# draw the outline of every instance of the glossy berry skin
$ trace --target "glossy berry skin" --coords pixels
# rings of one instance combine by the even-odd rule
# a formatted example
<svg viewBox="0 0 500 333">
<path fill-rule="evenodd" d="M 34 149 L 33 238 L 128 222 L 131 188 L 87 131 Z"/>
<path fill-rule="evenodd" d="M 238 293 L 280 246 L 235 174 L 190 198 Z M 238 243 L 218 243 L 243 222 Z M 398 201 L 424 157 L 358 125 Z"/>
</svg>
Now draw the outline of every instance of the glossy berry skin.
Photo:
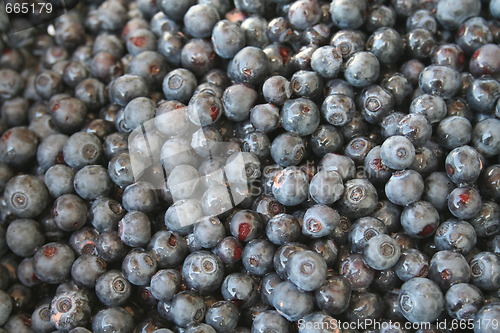
<svg viewBox="0 0 500 333">
<path fill-rule="evenodd" d="M 500 70 L 500 64 L 498 61 L 498 54 L 500 54 L 500 46 L 493 44 L 487 44 L 482 46 L 477 50 L 473 54 L 470 61 L 469 67 L 471 72 L 474 77 L 479 77 L 483 75 L 487 75 L 495 77 L 498 77 Z"/>
<path fill-rule="evenodd" d="M 448 198 L 448 207 L 451 213 L 456 217 L 460 219 L 469 219 L 474 217 L 481 211 L 482 201 L 479 192 L 475 189 L 471 187 L 463 187 L 454 189 L 449 195 Z"/>
<path fill-rule="evenodd" d="M 126 214 L 118 223 L 118 231 L 120 238 L 126 246 L 134 247 L 138 247 L 145 246 L 151 238 L 151 223 L 147 215 L 142 212 L 138 211 L 133 211 Z"/>
<path fill-rule="evenodd" d="M 306 250 L 308 248 L 304 244 L 300 243 L 288 243 L 278 248 L 278 249 L 275 253 L 273 260 L 273 265 L 276 272 L 283 278 L 287 278 L 287 273 L 286 269 L 288 261 L 292 256 L 299 252 Z"/>
<path fill-rule="evenodd" d="M 409 280 L 415 277 L 425 277 L 428 275 L 429 267 L 429 258 L 425 254 L 420 251 L 416 249 L 411 248 L 402 250 L 399 260 L 394 267 L 394 270 L 397 276 L 400 280 L 405 281 Z"/>
<path fill-rule="evenodd" d="M 291 281 L 284 281 L 277 285 L 272 292 L 271 299 L 273 305 L 279 313 L 283 315 L 288 321 L 296 321 L 312 311 L 314 304 L 314 299 L 311 293 L 299 290 Z"/>
<path fill-rule="evenodd" d="M 343 182 L 342 179 L 338 173 L 332 170 L 321 170 L 315 174 L 311 180 L 309 189 L 309 193 L 313 200 L 319 204 L 328 205 L 333 203 L 339 200 L 344 190 Z"/>
<path fill-rule="evenodd" d="M 431 124 L 439 123 L 447 114 L 447 110 L 446 103 L 442 97 L 426 94 L 424 94 L 417 97 L 411 102 L 410 109 L 410 113 L 414 113 L 423 114 L 428 119 Z"/>
<path fill-rule="evenodd" d="M 500 227 L 500 206 L 494 202 L 490 201 L 484 201 L 482 205 L 481 210 L 474 218 L 469 220 L 469 222 L 474 228 L 478 237 L 487 237 L 494 236 L 498 231 Z"/>
<path fill-rule="evenodd" d="M 424 182 L 422 176 L 414 170 L 402 170 L 394 173 L 386 184 L 385 187 L 385 192 L 388 199 L 394 204 L 403 206 L 419 200 L 424 192 Z M 405 189 L 405 191 L 401 193 L 401 189 Z"/>
<path fill-rule="evenodd" d="M 154 253 L 138 249 L 138 250 L 131 251 L 127 254 L 123 260 L 121 265 L 123 274 L 126 279 L 132 284 L 139 286 L 147 285 L 150 281 L 152 275 L 156 272 L 157 268 L 157 260 Z"/>
<path fill-rule="evenodd" d="M 490 252 L 481 252 L 476 254 L 469 263 L 471 270 L 471 283 L 478 287 L 484 291 L 492 291 L 497 290 L 500 286 L 500 261 L 498 257 L 494 253 Z"/>
<path fill-rule="evenodd" d="M 305 143 L 299 134 L 286 132 L 278 136 L 273 140 L 270 151 L 272 157 L 275 162 L 281 166 L 286 167 L 294 165 L 298 165 L 302 160 L 304 156 L 305 152 Z"/>
<path fill-rule="evenodd" d="M 30 162 L 36 155 L 39 140 L 35 132 L 25 127 L 13 127 L 4 132 L 0 139 L 0 161 L 14 167 L 19 167 L 26 163 Z"/>
<path fill-rule="evenodd" d="M 239 316 L 239 312 L 237 307 L 234 303 L 227 301 L 218 301 L 213 304 L 207 309 L 205 318 L 205 322 L 213 327 L 217 329 L 218 332 L 230 332 L 235 329 L 238 323 Z"/>
<path fill-rule="evenodd" d="M 256 238 L 262 233 L 264 227 L 261 219 L 259 215 L 254 212 L 250 210 L 241 210 L 232 216 L 230 223 L 230 228 L 231 234 L 239 240 L 243 242 L 247 242 Z"/>
<path fill-rule="evenodd" d="M 330 6 L 330 13 L 334 24 L 341 29 L 351 29 L 353 30 L 358 28 L 363 24 L 366 19 L 367 13 L 367 5 L 366 1 L 362 0 L 357 0 L 352 2 L 345 0 L 334 0 Z"/>
<path fill-rule="evenodd" d="M 447 117 L 440 122 L 437 129 L 437 136 L 441 145 L 450 150 L 454 149 L 460 146 L 468 144 L 471 140 L 472 126 L 470 122 L 467 118 L 460 116 L 450 116 L 452 117 Z"/>
<path fill-rule="evenodd" d="M 358 100 L 358 108 L 360 111 L 363 118 L 368 122 L 374 124 L 378 123 L 393 110 L 395 101 L 393 95 L 388 91 L 378 85 L 372 85 L 362 90 Z"/>
<path fill-rule="evenodd" d="M 417 60 L 416 59 L 421 59 L 429 58 L 431 56 L 432 52 L 436 46 L 436 41 L 432 32 L 426 29 L 418 28 L 409 31 L 406 35 L 406 45 L 409 52 L 415 58 L 407 62 L 405 67 L 402 71 L 411 77 L 411 82 L 418 82 L 418 77 L 422 70 L 424 69 L 425 65 Z"/>
<path fill-rule="evenodd" d="M 262 87 L 262 92 L 264 97 L 266 101 L 275 105 L 282 105 L 290 98 L 292 93 L 290 83 L 284 76 L 274 75 L 265 80 Z"/>
<path fill-rule="evenodd" d="M 465 283 L 469 281 L 471 274 L 471 270 L 466 260 L 461 254 L 447 250 L 437 252 L 431 259 L 430 262 L 428 278 L 434 281 L 441 289 L 446 290 L 451 286 L 458 283 Z"/>
<path fill-rule="evenodd" d="M 269 71 L 269 64 L 268 59 L 264 52 L 260 49 L 252 46 L 247 46 L 240 50 L 233 58 L 228 66 L 228 73 L 232 80 L 237 83 L 247 83 L 254 85 L 262 82 Z"/>
<path fill-rule="evenodd" d="M 188 253 L 188 247 L 185 238 L 180 235 L 170 231 L 162 230 L 154 234 L 149 243 L 147 249 L 155 253 L 155 254 L 158 259 L 158 268 L 173 268 L 181 264 Z"/>
<path fill-rule="evenodd" d="M 248 308 L 252 306 L 258 301 L 259 295 L 257 289 L 257 285 L 254 279 L 250 275 L 243 273 L 231 273 L 225 277 L 223 283 L 221 287 L 221 293 L 224 300 L 232 301 L 237 304 L 243 309 Z"/>
<path fill-rule="evenodd" d="M 301 233 L 301 230 L 299 222 L 294 216 L 284 213 L 276 215 L 269 220 L 266 225 L 266 234 L 268 238 L 273 244 L 277 245 L 281 245 L 292 242 L 296 241 L 299 237 Z"/>
<path fill-rule="evenodd" d="M 472 134 L 472 143 L 475 148 L 486 157 L 492 157 L 498 155 L 500 152 L 500 136 L 498 135 L 500 127 L 500 119 L 490 118 L 478 122 L 474 127 Z"/>
<path fill-rule="evenodd" d="M 97 256 L 90 254 L 83 254 L 75 260 L 72 266 L 71 270 L 71 274 L 73 281 L 79 285 L 91 288 L 94 287 L 97 279 L 101 274 L 105 273 L 107 269 L 107 265 L 105 261 Z"/>
<path fill-rule="evenodd" d="M 302 234 L 310 238 L 320 238 L 329 234 L 337 227 L 340 221 L 340 216 L 337 211 L 330 207 L 325 205 L 314 205 L 307 210 L 303 218 L 302 227 Z"/>
<path fill-rule="evenodd" d="M 356 220 L 351 226 L 348 237 L 349 243 L 350 248 L 352 252 L 357 253 L 362 253 L 367 244 L 368 241 L 373 237 L 380 234 L 386 234 L 387 230 L 386 226 L 379 220 L 375 218 L 371 217 L 363 217 Z"/>
<path fill-rule="evenodd" d="M 345 79 L 354 87 L 365 87 L 369 85 L 374 83 L 378 78 L 380 70 L 380 65 L 379 61 L 376 56 L 372 53 L 368 52 L 358 52 L 353 55 L 347 60 L 344 75 Z"/>
<path fill-rule="evenodd" d="M 100 161 L 103 153 L 101 141 L 94 134 L 82 132 L 78 132 L 70 136 L 63 147 L 64 161 L 71 167 L 75 169 L 80 169 L 87 165 L 98 164 Z"/>
<path fill-rule="evenodd" d="M 99 311 L 93 318 L 92 323 L 92 331 L 98 333 L 105 333 L 108 328 L 116 332 L 127 332 L 132 330 L 134 325 L 132 316 L 128 312 L 122 308 L 117 306 L 113 306 Z"/>
<path fill-rule="evenodd" d="M 307 197 L 309 188 L 309 179 L 304 171 L 297 167 L 288 167 L 276 175 L 273 185 L 272 190 L 274 197 L 281 203 L 286 206 L 295 206 L 305 201 Z"/>
<path fill-rule="evenodd" d="M 319 125 L 320 117 L 318 108 L 314 102 L 304 98 L 300 98 L 296 99 L 289 99 L 283 106 L 281 112 L 282 124 L 285 129 L 290 132 L 296 133 L 302 136 L 308 135 L 313 133 Z"/>
<path fill-rule="evenodd" d="M 434 172 L 425 179 L 425 188 L 423 196 L 423 200 L 430 202 L 434 207 L 440 211 L 447 209 L 447 199 L 448 195 L 455 187 L 453 183 L 444 172 Z"/>
<path fill-rule="evenodd" d="M 476 233 L 473 227 L 467 221 L 453 220 L 448 220 L 440 224 L 435 233 L 434 240 L 435 245 L 438 250 L 453 250 L 466 255 L 471 252 L 477 242 Z"/>
<path fill-rule="evenodd" d="M 291 257 L 286 266 L 287 273 L 289 280 L 295 284 L 299 288 L 306 291 L 313 291 L 319 288 L 324 282 L 326 278 L 327 268 L 326 262 L 322 256 L 310 250 L 306 250 L 298 253 Z"/>
<path fill-rule="evenodd" d="M 342 55 L 339 50 L 331 46 L 322 46 L 313 52 L 311 59 L 311 66 L 314 71 L 322 77 L 327 79 L 331 78 L 335 78 L 339 72 L 342 64 Z"/>
<path fill-rule="evenodd" d="M 321 107 L 321 112 L 326 121 L 332 125 L 337 126 L 341 126 L 345 125 L 350 122 L 353 118 L 355 113 L 355 106 L 354 102 L 350 96 L 343 94 L 337 93 L 328 95 L 324 100 Z"/>
<path fill-rule="evenodd" d="M 182 267 L 182 274 L 188 287 L 196 289 L 203 293 L 208 293 L 218 288 L 222 283 L 224 276 L 224 270 L 222 262 L 218 257 L 206 251 L 196 251 L 187 256 Z"/>
<path fill-rule="evenodd" d="M 70 291 L 58 294 L 52 299 L 50 309 L 51 320 L 55 325 L 56 328 L 62 330 L 67 330 L 81 326 L 86 326 L 90 320 L 91 310 L 89 301 L 86 295 L 77 291 Z"/>
<path fill-rule="evenodd" d="M 460 320 L 472 318 L 481 308 L 483 304 L 483 294 L 478 288 L 471 284 L 465 283 L 457 283 L 459 284 L 452 285 L 445 294 L 445 306 L 446 310 L 451 317 Z"/>
<path fill-rule="evenodd" d="M 398 136 L 391 136 L 385 140 L 381 147 L 380 154 L 383 163 L 390 168 L 397 170 L 402 170 L 410 166 L 413 161 L 415 157 L 415 148 L 412 142 L 406 137 L 396 135 Z"/>
<path fill-rule="evenodd" d="M 405 232 L 412 237 L 419 238 L 426 238 L 432 236 L 434 232 L 440 223 L 438 211 L 436 209 L 432 204 L 426 201 L 417 201 L 410 204 L 403 209 L 401 216 L 401 224 Z"/>
<path fill-rule="evenodd" d="M 446 163 L 445 168 L 448 175 L 452 181 L 458 185 L 461 184 L 469 184 L 474 182 L 478 177 L 482 169 L 482 164 L 481 157 L 475 149 L 469 146 L 464 146 L 453 149 L 446 158 Z"/>
<path fill-rule="evenodd" d="M 373 32 L 373 34 L 367 39 L 367 50 L 373 53 L 378 59 L 382 64 L 389 64 L 396 63 L 399 59 L 404 48 L 403 40 L 399 33 L 396 30 L 389 27 L 382 27 Z"/>
<path fill-rule="evenodd" d="M 272 243 L 267 240 L 261 239 L 255 239 L 245 244 L 247 245 L 243 248 L 242 259 L 242 263 L 245 269 L 251 274 L 258 276 L 263 276 L 271 270 L 273 266 L 273 259 L 275 248 Z"/>
<path fill-rule="evenodd" d="M 374 186 L 366 179 L 353 179 L 345 182 L 343 195 L 340 200 L 340 211 L 348 216 L 355 218 L 371 214 L 375 210 L 378 199 L 378 196 Z"/>
<path fill-rule="evenodd" d="M 315 291 L 315 300 L 320 309 L 331 315 L 336 315 L 345 311 L 349 303 L 352 288 L 348 280 L 344 277 L 335 275 L 336 276 L 329 276 L 323 285 Z"/>
<path fill-rule="evenodd" d="M 425 278 L 416 277 L 407 281 L 402 285 L 399 297 L 399 303 L 404 317 L 411 322 L 430 322 L 436 320 L 444 307 L 444 300 L 442 292 L 436 284 L 430 280 Z"/>
<path fill-rule="evenodd" d="M 47 283 L 54 284 L 63 282 L 69 275 L 75 256 L 71 247 L 63 243 L 55 242 L 46 244 L 37 250 L 34 256 L 33 268 L 37 278 Z"/>
<path fill-rule="evenodd" d="M 150 286 L 152 295 L 158 300 L 167 302 L 171 300 L 175 295 L 179 291 L 182 277 L 180 273 L 176 270 L 172 269 L 167 269 L 163 270 L 160 270 L 152 276 Z"/>
<path fill-rule="evenodd" d="M 262 312 L 255 316 L 254 321 L 253 319 L 251 331 L 253 333 L 264 333 L 270 330 L 273 330 L 281 332 L 285 332 L 289 330 L 289 322 L 281 315 L 276 311 L 272 310 L 268 310 Z"/>
<path fill-rule="evenodd" d="M 485 328 L 487 322 L 499 317 L 500 311 L 500 307 L 497 303 L 493 303 L 485 306 L 480 309 L 474 318 L 474 322 L 475 324 L 474 329 L 474 333 L 491 333 L 495 332 L 496 328 Z"/>
<path fill-rule="evenodd" d="M 383 270 L 388 269 L 392 267 L 398 262 L 401 252 L 400 247 L 396 240 L 388 235 L 384 234 L 380 234 L 373 237 L 368 240 L 364 249 L 363 248 L 363 253 L 366 263 L 372 268 L 378 270 Z"/>
<path fill-rule="evenodd" d="M 339 272 L 341 276 L 348 280 L 351 284 L 352 290 L 359 291 L 365 290 L 371 284 L 375 277 L 375 271 L 367 265 L 363 258 L 363 255 L 359 254 L 350 254 L 345 258 L 341 261 L 340 266 Z"/>
<path fill-rule="evenodd" d="M 98 277 L 95 283 L 95 291 L 98 298 L 102 303 L 108 306 L 114 306 L 123 304 L 129 297 L 131 293 L 131 286 L 127 279 L 123 275 L 120 271 L 114 270 L 109 270 Z"/>
</svg>

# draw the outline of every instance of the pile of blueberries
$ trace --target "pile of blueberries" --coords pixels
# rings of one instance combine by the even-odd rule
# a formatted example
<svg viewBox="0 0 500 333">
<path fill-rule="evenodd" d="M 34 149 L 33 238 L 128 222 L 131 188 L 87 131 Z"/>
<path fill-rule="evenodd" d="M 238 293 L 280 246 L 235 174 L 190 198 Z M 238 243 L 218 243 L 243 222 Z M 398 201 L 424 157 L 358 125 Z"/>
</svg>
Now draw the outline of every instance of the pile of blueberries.
<svg viewBox="0 0 500 333">
<path fill-rule="evenodd" d="M 0 18 L 0 333 L 49 332 L 263 333 L 360 332 L 500 332 L 500 0 L 81 0 L 73 10 L 44 25 L 30 28 L 28 18 L 18 18 L 9 22 L 2 8 Z M 133 159 L 147 161 L 157 155 L 161 165 L 146 170 L 153 178 L 137 177 Z M 377 321 L 381 327 L 339 327 L 334 323 Z M 131 136 L 147 124 L 154 136 Z M 214 154 L 218 143 L 228 146 L 224 153 Z M 234 168 L 235 155 L 244 164 Z M 182 136 L 194 132 L 192 141 Z"/>
</svg>

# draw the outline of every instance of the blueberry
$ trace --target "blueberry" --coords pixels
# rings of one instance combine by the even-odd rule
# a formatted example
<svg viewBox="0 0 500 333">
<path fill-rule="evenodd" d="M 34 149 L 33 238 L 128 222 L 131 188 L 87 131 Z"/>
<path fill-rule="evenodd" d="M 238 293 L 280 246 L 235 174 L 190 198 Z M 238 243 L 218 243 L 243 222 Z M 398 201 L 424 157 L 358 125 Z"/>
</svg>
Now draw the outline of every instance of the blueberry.
<svg viewBox="0 0 500 333">
<path fill-rule="evenodd" d="M 399 303 L 403 314 L 406 319 L 412 322 L 430 322 L 436 320 L 444 307 L 444 300 L 443 295 L 436 284 L 430 280 L 425 278 L 416 277 L 407 281 L 402 285 L 399 297 Z"/>
<path fill-rule="evenodd" d="M 473 219 L 469 220 L 469 223 L 474 227 L 477 236 L 481 237 L 485 237 L 492 236 L 496 233 L 500 227 L 499 222 L 500 207 L 495 203 L 491 201 L 484 201 L 481 208 L 480 213 L 476 215 Z"/>
<path fill-rule="evenodd" d="M 37 278 L 47 283 L 54 284 L 60 283 L 65 280 L 68 276 L 75 258 L 73 251 L 69 246 L 63 243 L 55 242 L 48 243 L 41 247 L 35 252 L 33 265 L 35 275 L 36 273 Z"/>
<path fill-rule="evenodd" d="M 232 301 L 238 305 L 243 308 L 249 308 L 257 302 L 259 295 L 257 289 L 257 285 L 255 281 L 251 276 L 244 273 L 231 273 L 225 277 L 221 287 L 221 292 L 223 299 L 228 301 Z"/>
<path fill-rule="evenodd" d="M 25 127 L 13 127 L 3 133 L 0 140 L 0 161 L 14 167 L 20 167 L 33 160 L 37 152 L 37 149 L 39 142 L 37 135 L 31 130 Z"/>
<path fill-rule="evenodd" d="M 441 24 L 446 28 L 451 29 L 457 29 L 461 23 L 463 23 L 467 18 L 478 15 L 481 7 L 480 1 L 472 0 L 466 0 L 461 2 L 461 8 L 456 7 L 453 1 L 446 0 L 439 2 L 436 8 L 436 17 Z"/>
<path fill-rule="evenodd" d="M 245 45 L 245 35 L 244 31 L 240 26 L 235 23 L 231 22 L 227 20 L 222 20 L 216 23 L 212 31 L 212 42 L 214 46 L 214 50 L 220 57 L 225 59 L 229 59 L 235 56 Z"/>
<path fill-rule="evenodd" d="M 238 52 L 230 62 L 228 66 L 228 73 L 232 80 L 238 83 L 248 83 L 254 85 L 262 82 L 268 74 L 269 66 L 268 58 L 261 49 L 251 46 L 246 46 Z"/>
<path fill-rule="evenodd" d="M 205 322 L 213 327 L 218 332 L 231 332 L 235 329 L 238 324 L 239 317 L 239 313 L 238 309 L 235 304 L 229 301 L 218 301 L 208 308 L 206 312 L 205 318 Z"/>
<path fill-rule="evenodd" d="M 92 328 L 93 332 L 99 333 L 103 333 L 110 329 L 116 332 L 128 332 L 132 330 L 134 325 L 132 316 L 124 309 L 117 306 L 113 306 L 108 308 L 103 309 L 96 313 L 92 321 Z"/>
<path fill-rule="evenodd" d="M 419 200 L 424 192 L 424 182 L 422 176 L 414 170 L 402 170 L 394 173 L 386 184 L 385 187 L 385 192 L 387 197 L 392 203 L 403 206 Z M 400 190 L 404 188 L 403 192 Z"/>
<path fill-rule="evenodd" d="M 330 6 L 330 13 L 334 24 L 341 29 L 356 29 L 363 25 L 366 19 L 367 13 L 367 5 L 366 1 L 362 0 L 357 0 L 353 2 L 342 0 L 334 0 Z"/>
<path fill-rule="evenodd" d="M 372 268 L 378 270 L 384 270 L 392 267 L 398 262 L 400 255 L 400 247 L 396 240 L 389 236 L 384 234 L 379 234 L 369 239 L 363 251 L 364 257 L 367 264 Z"/>
<path fill-rule="evenodd" d="M 268 310 L 260 313 L 255 317 L 252 323 L 251 333 L 262 333 L 270 331 L 274 331 L 285 332 L 289 330 L 289 322 L 281 315 L 276 311 L 272 310 Z"/>
<path fill-rule="evenodd" d="M 349 216 L 355 218 L 371 214 L 376 208 L 378 197 L 376 190 L 372 183 L 365 179 L 352 179 L 344 183 L 344 191 L 340 200 L 340 211 Z"/>
<path fill-rule="evenodd" d="M 482 290 L 487 291 L 491 291 L 498 290 L 500 283 L 500 261 L 498 257 L 494 254 L 490 252 L 480 252 L 473 257 L 469 264 L 471 269 L 471 283 L 478 287 Z"/>
<path fill-rule="evenodd" d="M 284 205 L 289 206 L 294 206 L 306 201 L 309 190 L 309 179 L 305 172 L 297 167 L 286 167 L 284 170 L 277 174 L 274 180 L 272 191 L 275 198 Z"/>
<path fill-rule="evenodd" d="M 325 236 L 329 234 L 336 228 L 340 221 L 340 216 L 337 211 L 330 207 L 325 205 L 315 205 L 308 209 L 305 214 L 303 218 L 302 227 L 302 234 L 308 237 L 313 238 L 319 238 Z"/>
<path fill-rule="evenodd" d="M 206 251 L 196 251 L 187 256 L 182 267 L 182 274 L 188 287 L 196 289 L 203 293 L 208 293 L 217 289 L 221 284 L 224 277 L 224 270 L 222 262 L 218 257 Z"/>
<path fill-rule="evenodd" d="M 449 288 L 445 295 L 445 307 L 449 315 L 454 318 L 460 320 L 472 318 L 481 309 L 483 301 L 483 296 L 480 290 L 473 285 L 466 283 L 458 283 Z"/>
<path fill-rule="evenodd" d="M 289 280 L 295 284 L 299 288 L 306 291 L 313 291 L 317 289 L 325 282 L 327 270 L 326 262 L 322 256 L 310 250 L 306 250 L 298 253 L 290 258 L 286 266 L 287 273 Z"/>
<path fill-rule="evenodd" d="M 187 256 L 188 252 L 187 244 L 185 238 L 170 231 L 161 230 L 154 234 L 148 245 L 148 249 L 154 252 L 158 259 L 158 268 L 172 268 L 176 267 L 183 262 L 184 258 Z"/>
<path fill-rule="evenodd" d="M 225 89 L 222 99 L 224 114 L 229 120 L 236 121 L 240 121 L 244 120 L 248 117 L 253 106 L 254 106 L 257 99 L 257 93 L 252 87 L 242 84 L 235 84 Z"/>
<path fill-rule="evenodd" d="M 352 121 L 355 113 L 355 106 L 354 102 L 350 96 L 342 94 L 338 93 L 339 94 L 329 94 L 324 100 L 321 107 L 321 112 L 326 121 L 331 124 L 335 126 L 342 126 Z"/>
<path fill-rule="evenodd" d="M 474 77 L 478 77 L 484 75 L 491 75 L 497 77 L 500 71 L 500 67 L 497 60 L 500 49 L 497 45 L 493 44 L 487 44 L 482 46 L 472 55 L 469 66 L 470 70 Z"/>
<path fill-rule="evenodd" d="M 407 281 L 415 277 L 427 277 L 429 270 L 429 258 L 425 254 L 418 250 L 410 248 L 411 249 L 402 250 L 399 260 L 394 267 L 394 270 L 398 278 L 403 281 Z"/>
<path fill-rule="evenodd" d="M 343 182 L 341 177 L 336 171 L 330 170 L 321 170 L 315 174 L 311 180 L 309 188 L 309 193 L 313 200 L 319 204 L 328 205 L 333 203 L 339 200 L 344 190 Z"/>
<path fill-rule="evenodd" d="M 345 78 L 349 83 L 355 87 L 365 87 L 371 84 L 375 83 L 379 76 L 380 68 L 380 64 L 378 59 L 373 53 L 369 52 L 357 52 L 348 59 L 345 65 L 345 70 L 344 74 Z"/>
<path fill-rule="evenodd" d="M 79 196 L 72 194 L 65 194 L 57 198 L 52 209 L 52 212 L 55 224 L 61 229 L 65 231 L 73 231 L 78 229 L 82 227 L 86 222 L 88 209 L 85 203 Z"/>
<path fill-rule="evenodd" d="M 142 212 L 138 211 L 133 211 L 126 214 L 118 223 L 118 232 L 121 239 L 123 243 L 131 247 L 138 247 L 143 246 L 147 244 L 151 237 L 151 230 L 150 221 L 147 215 Z"/>
<path fill-rule="evenodd" d="M 478 122 L 474 127 L 472 133 L 472 142 L 477 151 L 481 153 L 487 157 L 492 157 L 500 153 L 500 138 L 498 135 L 498 129 L 500 129 L 500 119 L 490 118 Z"/>
<path fill-rule="evenodd" d="M 422 146 L 426 144 L 431 137 L 432 133 L 432 128 L 431 124 L 424 115 L 418 114 L 409 114 L 404 117 L 399 121 L 398 126 L 398 133 L 403 136 L 407 138 L 412 142 L 414 146 Z"/>
<path fill-rule="evenodd" d="M 462 187 L 454 189 L 449 195 L 448 198 L 448 207 L 451 213 L 456 217 L 460 219 L 469 219 L 474 217 L 481 211 L 482 201 L 479 192 L 475 189 L 471 187 Z"/>
<path fill-rule="evenodd" d="M 434 236 L 434 241 L 435 245 L 438 250 L 453 250 L 466 255 L 471 252 L 477 241 L 475 231 L 471 224 L 465 221 L 455 220 L 447 220 L 439 225 Z"/>
<path fill-rule="evenodd" d="M 311 58 L 311 66 L 314 71 L 319 75 L 327 79 L 331 78 L 335 78 L 339 72 L 342 64 L 342 55 L 339 50 L 331 46 L 323 46 L 314 51 Z"/>
<path fill-rule="evenodd" d="M 394 106 L 394 99 L 392 94 L 388 91 L 381 87 L 377 85 L 373 85 L 363 89 L 359 97 L 358 104 L 358 108 L 360 111 L 363 118 L 368 122 L 374 124 L 378 123 L 393 110 Z"/>
<path fill-rule="evenodd" d="M 163 269 L 165 270 L 160 270 L 152 276 L 150 286 L 152 295 L 158 300 L 167 302 L 171 300 L 180 289 L 181 279 L 181 274 L 177 270 L 171 269 Z"/>
<path fill-rule="evenodd" d="M 73 281 L 79 285 L 90 288 L 94 287 L 97 279 L 100 275 L 106 272 L 107 266 L 106 262 L 103 259 L 91 254 L 83 254 L 75 260 L 72 266 L 71 270 L 71 274 Z"/>
<path fill-rule="evenodd" d="M 127 252 L 125 245 L 121 240 L 117 232 L 113 230 L 107 230 L 100 233 L 96 246 L 98 255 L 108 262 L 117 262 L 123 259 Z"/>
<path fill-rule="evenodd" d="M 38 331 L 45 332 L 51 331 L 55 329 L 55 325 L 50 320 L 50 301 L 45 301 L 36 307 L 31 316 L 31 326 L 34 330 Z"/>
<path fill-rule="evenodd" d="M 432 204 L 426 201 L 416 201 L 405 207 L 401 215 L 401 224 L 405 232 L 412 237 L 419 238 L 426 238 L 431 236 L 439 225 L 439 214 Z"/>
<path fill-rule="evenodd" d="M 131 293 L 131 285 L 119 270 L 108 270 L 102 274 L 96 279 L 95 284 L 95 291 L 98 299 L 105 305 L 110 306 L 114 306 L 123 304 L 129 297 Z"/>
<path fill-rule="evenodd" d="M 391 64 L 396 63 L 399 59 L 404 48 L 403 40 L 399 34 L 396 30 L 389 27 L 382 27 L 373 32 L 373 34 L 367 39 L 367 50 L 373 53 L 378 59 L 382 64 Z"/>
<path fill-rule="evenodd" d="M 281 112 L 282 124 L 285 129 L 290 132 L 296 133 L 302 136 L 312 134 L 318 126 L 320 121 L 319 111 L 317 105 L 308 99 L 299 98 L 297 99 L 289 99 L 283 106 Z"/>
<path fill-rule="evenodd" d="M 284 281 L 277 285 L 272 292 L 271 299 L 273 305 L 279 313 L 283 315 L 287 320 L 292 321 L 298 320 L 309 313 L 313 310 L 314 302 L 313 295 L 309 292 L 302 291 L 295 286 L 291 281 Z"/>
<path fill-rule="evenodd" d="M 444 118 L 439 124 L 436 133 L 441 145 L 448 149 L 454 149 L 461 146 L 468 144 L 470 142 L 472 135 L 472 126 L 470 122 L 467 118 L 460 116 L 453 116 Z"/>
<path fill-rule="evenodd" d="M 365 290 L 371 284 L 375 277 L 375 271 L 367 265 L 363 258 L 363 255 L 359 254 L 351 254 L 346 257 L 340 262 L 340 267 L 339 271 L 340 275 L 349 281 L 352 288 L 354 291 Z"/>
<path fill-rule="evenodd" d="M 230 226 L 229 226 L 231 234 L 239 240 L 243 242 L 247 242 L 252 240 L 258 238 L 262 232 L 264 227 L 263 222 L 259 215 L 255 212 L 250 210 L 240 210 L 233 215 L 230 221 Z"/>
<path fill-rule="evenodd" d="M 40 214 L 45 207 L 47 206 L 49 197 L 47 190 L 43 182 L 34 176 L 30 175 L 21 175 L 11 178 L 6 184 L 3 195 L 6 201 L 8 209 L 17 216 L 21 218 L 32 218 Z"/>
<path fill-rule="evenodd" d="M 449 287 L 455 284 L 468 282 L 471 275 L 471 270 L 466 260 L 461 254 L 447 250 L 437 252 L 431 259 L 430 262 L 428 277 L 444 290 L 449 289 Z"/>
<path fill-rule="evenodd" d="M 81 326 L 86 326 L 90 320 L 91 309 L 90 306 L 89 301 L 86 295 L 79 292 L 71 291 L 58 294 L 52 299 L 50 307 L 50 317 L 52 321 L 57 329 L 66 330 Z"/>
<path fill-rule="evenodd" d="M 9 294 L 3 291 L 0 291 L 0 297 L 2 301 L 0 307 L 0 323 L 3 325 L 7 322 L 10 317 L 13 307 L 13 301 Z"/>
<path fill-rule="evenodd" d="M 35 254 L 36 250 L 44 244 L 45 236 L 43 232 L 42 227 L 38 222 L 30 219 L 18 219 L 11 222 L 6 229 L 5 238 L 7 245 L 12 252 L 21 257 L 29 257 Z"/>
<path fill-rule="evenodd" d="M 147 213 L 151 212 L 157 207 L 158 201 L 158 195 L 156 189 L 149 182 L 138 181 L 126 187 L 122 195 L 122 203 L 123 207 L 128 211 L 138 210 Z"/>
</svg>

